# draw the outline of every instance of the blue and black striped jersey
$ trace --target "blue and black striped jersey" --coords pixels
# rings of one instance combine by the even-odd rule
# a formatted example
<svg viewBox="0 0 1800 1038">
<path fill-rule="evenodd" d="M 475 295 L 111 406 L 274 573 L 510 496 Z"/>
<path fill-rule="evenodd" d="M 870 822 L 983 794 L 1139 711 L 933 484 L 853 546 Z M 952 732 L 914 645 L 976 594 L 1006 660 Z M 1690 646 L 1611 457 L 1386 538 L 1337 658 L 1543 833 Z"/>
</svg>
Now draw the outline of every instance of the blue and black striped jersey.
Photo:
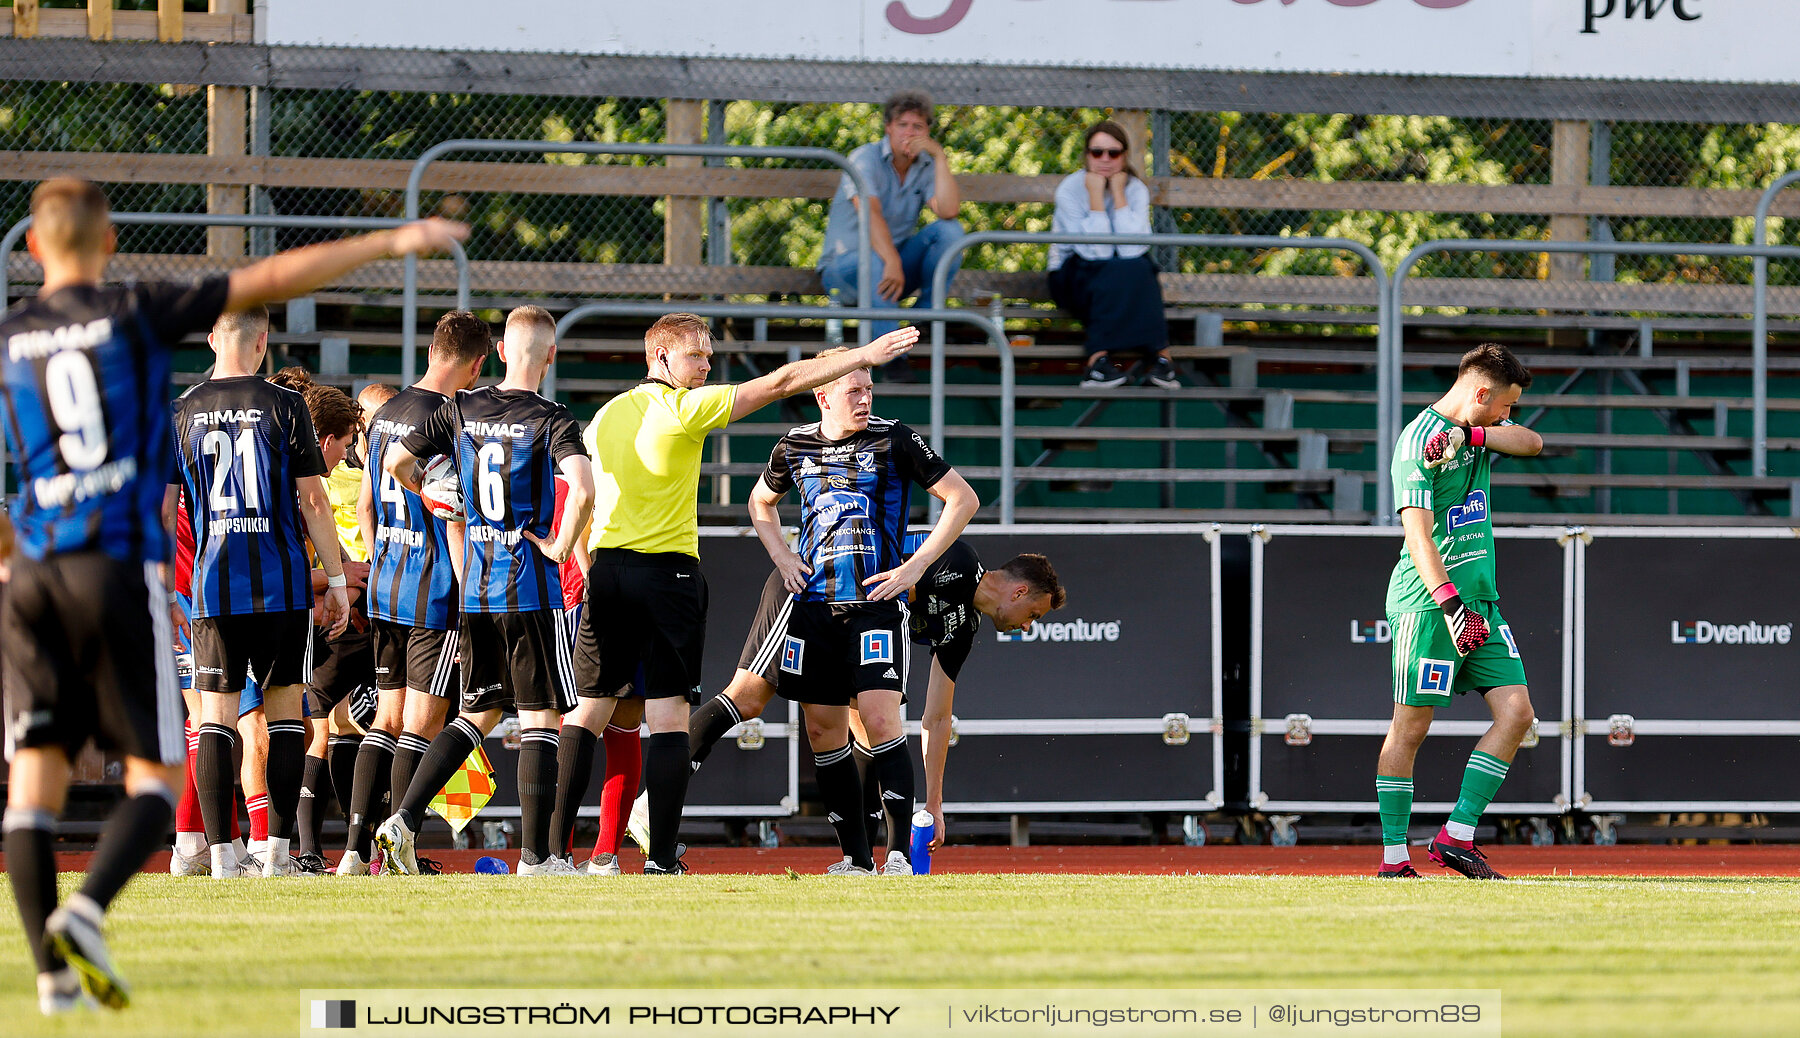
<svg viewBox="0 0 1800 1038">
<path fill-rule="evenodd" d="M 60 553 L 97 550 L 124 561 L 165 561 L 170 547 L 161 519 L 162 498 L 172 464 L 168 418 L 172 347 L 189 332 L 210 328 L 223 308 L 229 291 L 228 279 L 216 276 L 192 286 L 142 285 L 127 287 L 72 286 L 22 302 L 0 319 L 3 422 L 19 475 L 19 506 L 15 517 L 19 548 L 33 560 Z"/>
<path fill-rule="evenodd" d="M 179 399 L 175 414 L 177 462 L 188 499 L 196 545 L 192 586 L 193 616 L 205 617 L 311 609 L 313 600 L 305 526 L 299 507 L 295 480 L 327 472 L 316 433 L 302 395 L 252 375 L 210 379 L 193 387 Z"/>
<path fill-rule="evenodd" d="M 912 483 L 929 489 L 951 469 L 913 429 L 889 420 L 872 418 L 866 429 L 838 442 L 824 438 L 819 423 L 793 428 L 774 446 L 763 480 L 777 495 L 797 486 L 801 492 L 802 512 L 799 556 L 811 569 L 809 581 L 795 599 L 808 601 L 851 602 L 866 600 L 864 579 L 902 564 Z"/>
<path fill-rule="evenodd" d="M 453 629 L 457 617 L 456 586 L 444 522 L 431 516 L 417 496 L 407 492 L 380 464 L 388 449 L 421 426 L 448 400 L 443 395 L 415 386 L 403 390 L 378 410 L 368 428 L 369 462 L 365 476 L 374 503 L 375 529 L 371 550 L 367 601 L 369 615 L 396 623 L 437 630 Z"/>
<path fill-rule="evenodd" d="M 555 473 L 564 458 L 584 455 L 579 430 L 568 409 L 531 391 L 493 387 L 458 392 L 421 426 L 398 441 L 421 460 L 445 453 L 455 458 L 466 514 L 462 609 L 471 613 L 527 612 L 562 607 L 562 589 L 557 568 L 522 532 L 549 538 L 554 518 Z"/>
</svg>

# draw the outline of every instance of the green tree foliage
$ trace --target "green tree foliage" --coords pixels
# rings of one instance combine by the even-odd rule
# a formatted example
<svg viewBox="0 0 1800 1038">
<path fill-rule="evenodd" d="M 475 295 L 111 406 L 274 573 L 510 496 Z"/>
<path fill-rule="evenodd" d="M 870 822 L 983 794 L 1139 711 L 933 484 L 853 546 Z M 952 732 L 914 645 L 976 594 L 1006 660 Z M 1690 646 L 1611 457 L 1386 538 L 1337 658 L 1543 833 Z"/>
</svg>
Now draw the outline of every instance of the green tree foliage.
<svg viewBox="0 0 1800 1038">
<path fill-rule="evenodd" d="M 1548 121 L 1332 114 L 1174 113 L 1165 147 L 1174 177 L 1492 185 L 1549 183 L 1551 125 Z M 457 137 L 568 141 L 658 142 L 666 136 L 666 106 L 662 100 L 350 91 L 277 90 L 263 94 L 273 155 L 409 160 L 437 141 Z M 205 153 L 205 92 L 166 85 L 0 83 L 0 150 L 165 153 Z M 469 254 L 481 259 L 651 263 L 662 260 L 663 203 L 655 198 L 431 192 L 425 210 L 459 216 L 476 226 Z M 1617 124 L 1612 130 L 1611 182 L 1618 185 L 1753 189 L 1800 165 L 1800 125 Z M 1420 241 L 1436 238 L 1542 239 L 1548 236 L 1548 216 L 1468 213 L 1266 210 L 1195 207 L 1171 211 L 1172 228 L 1190 233 L 1337 236 L 1369 244 L 1390 265 Z M 941 105 L 936 126 L 957 173 L 1053 176 L 1080 168 L 1082 131 L 1107 110 Z M 808 145 L 846 153 L 882 134 L 878 104 L 793 104 L 741 101 L 725 106 L 725 142 L 742 145 Z M 826 199 L 726 199 L 735 263 L 811 267 L 818 259 L 828 208 Z M 1183 249 L 1176 259 L 1180 271 L 1354 276 L 1360 264 L 1339 254 L 1298 250 Z M 273 211 L 292 214 L 399 215 L 400 192 L 377 189 L 271 189 Z M 1610 220 L 1612 236 L 1625 241 L 1751 241 L 1751 220 L 1647 218 Z M 1623 256 L 1615 262 L 1620 280 L 1694 279 L 1742 282 L 1749 262 Z M 1052 217 L 1046 184 L 1039 202 L 965 202 L 960 218 L 972 229 L 1047 231 Z M 1540 277 L 1545 264 L 1539 256 L 1435 256 L 1421 273 L 1449 276 Z M 202 212 L 205 192 L 198 186 L 114 185 L 109 188 L 117 208 Z M 126 232 L 123 247 L 135 251 L 199 251 L 202 233 L 144 229 Z M 1043 249 L 985 247 L 971 252 L 969 267 L 1012 270 L 1041 268 Z M 661 159 L 558 154 L 542 156 L 458 155 L 456 161 L 649 164 Z M 0 216 L 14 221 L 24 213 L 29 184 L 0 181 Z M 1778 284 L 1797 280 L 1777 263 L 1770 272 Z M 279 245 L 299 244 L 309 233 L 282 234 Z M 1785 228 L 1775 221 L 1771 240 L 1784 241 Z M 132 0 L 130 6 L 153 10 L 155 0 Z"/>
</svg>

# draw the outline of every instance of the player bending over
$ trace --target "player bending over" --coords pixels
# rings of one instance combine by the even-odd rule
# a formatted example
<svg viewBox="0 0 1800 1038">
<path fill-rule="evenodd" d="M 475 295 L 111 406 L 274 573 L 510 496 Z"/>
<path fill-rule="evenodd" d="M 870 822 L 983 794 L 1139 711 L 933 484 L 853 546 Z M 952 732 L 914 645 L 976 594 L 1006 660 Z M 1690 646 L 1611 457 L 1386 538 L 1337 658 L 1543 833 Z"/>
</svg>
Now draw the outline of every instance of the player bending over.
<svg viewBox="0 0 1800 1038">
<path fill-rule="evenodd" d="M 1449 705 L 1453 695 L 1474 691 L 1484 696 L 1495 721 L 1470 756 L 1454 811 L 1428 848 L 1431 860 L 1473 879 L 1501 879 L 1473 842 L 1476 824 L 1501 785 L 1521 741 L 1534 722 L 1524 669 L 1513 634 L 1499 611 L 1490 502 L 1490 468 L 1495 455 L 1534 456 L 1543 448 L 1538 434 L 1507 419 L 1533 377 L 1506 347 L 1488 342 L 1464 354 L 1453 387 L 1405 428 L 1395 449 L 1391 472 L 1406 543 L 1389 582 L 1386 610 L 1393 633 L 1394 716 L 1380 755 L 1376 782 L 1382 829 L 1384 878 L 1413 878 L 1406 837 L 1413 803 L 1413 763 L 1437 707 Z"/>
</svg>

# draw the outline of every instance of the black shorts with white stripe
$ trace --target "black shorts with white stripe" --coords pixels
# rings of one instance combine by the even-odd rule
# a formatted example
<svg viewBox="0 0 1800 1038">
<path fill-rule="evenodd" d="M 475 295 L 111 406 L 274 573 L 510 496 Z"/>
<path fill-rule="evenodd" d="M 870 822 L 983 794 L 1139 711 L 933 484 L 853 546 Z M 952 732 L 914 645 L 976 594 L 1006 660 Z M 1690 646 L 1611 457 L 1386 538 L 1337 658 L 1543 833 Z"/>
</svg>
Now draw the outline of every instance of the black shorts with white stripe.
<svg viewBox="0 0 1800 1038">
<path fill-rule="evenodd" d="M 763 587 L 757 611 L 739 658 L 737 668 L 753 673 L 773 686 L 778 683 L 780 656 L 793 600 L 778 570 L 771 572 Z"/>
<path fill-rule="evenodd" d="M 910 658 L 907 606 L 900 600 L 873 602 L 835 603 L 795 600 L 790 610 L 785 630 L 771 635 L 781 643 L 777 658 L 778 694 L 791 701 L 826 706 L 850 705 L 863 692 L 887 690 L 905 692 Z"/>
<path fill-rule="evenodd" d="M 460 639 L 460 631 L 415 627 L 373 617 L 370 630 L 376 686 L 381 689 L 410 689 L 441 698 L 452 698 L 458 686 L 454 683 Z"/>
<path fill-rule="evenodd" d="M 184 709 L 172 651 L 173 629 L 166 595 L 153 564 L 118 560 L 97 551 L 54 556 L 39 562 L 16 554 L 0 614 L 0 659 L 4 660 L 6 747 L 9 760 L 15 748 L 59 746 L 72 758 L 91 737 L 101 749 L 175 766 L 185 759 Z"/>
<path fill-rule="evenodd" d="M 263 691 L 295 685 L 310 685 L 313 680 L 313 628 L 310 610 L 289 610 L 192 619 L 195 690 L 238 695 L 246 668 Z"/>
<path fill-rule="evenodd" d="M 518 710 L 553 710 L 564 714 L 575 707 L 575 682 L 567 617 L 561 607 L 517 613 L 462 613 L 461 624 L 462 711 L 469 713 L 509 707 Z"/>
</svg>

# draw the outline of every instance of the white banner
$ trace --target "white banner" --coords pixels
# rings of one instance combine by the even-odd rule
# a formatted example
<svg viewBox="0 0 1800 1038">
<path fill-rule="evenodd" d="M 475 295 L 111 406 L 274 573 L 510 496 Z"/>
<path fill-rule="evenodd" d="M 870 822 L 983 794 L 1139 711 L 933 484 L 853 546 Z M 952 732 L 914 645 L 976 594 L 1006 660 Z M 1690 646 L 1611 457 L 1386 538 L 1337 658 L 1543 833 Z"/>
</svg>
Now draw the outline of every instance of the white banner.
<svg viewBox="0 0 1800 1038">
<path fill-rule="evenodd" d="M 1800 65 L 1792 57 L 1800 13 L 1796 0 L 662 0 L 648 5 L 637 0 L 432 0 L 427 18 L 412 0 L 266 0 L 265 43 L 630 55 L 668 55 L 878 62 L 930 62 L 1346 73 L 1766 82 L 1800 82 Z"/>
</svg>

